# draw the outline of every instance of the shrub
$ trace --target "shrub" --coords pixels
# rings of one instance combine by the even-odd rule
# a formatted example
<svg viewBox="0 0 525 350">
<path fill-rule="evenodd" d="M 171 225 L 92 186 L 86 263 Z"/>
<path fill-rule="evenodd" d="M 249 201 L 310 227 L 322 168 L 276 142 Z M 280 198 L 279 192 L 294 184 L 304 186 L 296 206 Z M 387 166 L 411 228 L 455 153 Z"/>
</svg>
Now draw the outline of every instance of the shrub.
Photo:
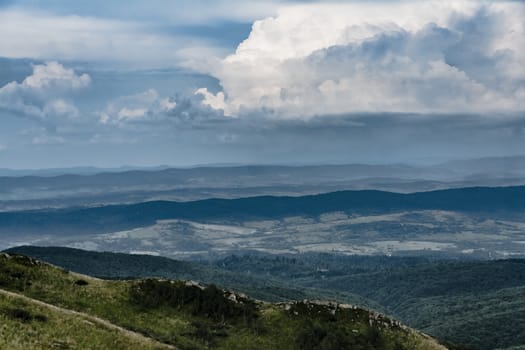
<svg viewBox="0 0 525 350">
<path fill-rule="evenodd" d="M 245 322 L 251 322 L 258 318 L 259 312 L 256 304 L 252 300 L 245 298 L 236 296 L 235 301 L 228 298 L 227 293 L 213 284 L 203 288 L 199 286 L 191 285 L 187 285 L 183 282 L 177 281 L 161 281 L 152 279 L 148 279 L 135 283 L 130 290 L 130 300 L 136 305 L 149 308 L 154 307 L 167 306 L 187 311 L 196 316 L 203 316 L 218 321 L 225 322 L 229 320 L 234 321 L 242 320 Z"/>
<path fill-rule="evenodd" d="M 10 318 L 16 320 L 26 323 L 31 321 L 32 319 L 33 321 L 33 315 L 28 311 L 24 309 L 18 308 L 15 308 L 11 309 L 6 309 L 4 310 L 4 314 Z"/>
</svg>

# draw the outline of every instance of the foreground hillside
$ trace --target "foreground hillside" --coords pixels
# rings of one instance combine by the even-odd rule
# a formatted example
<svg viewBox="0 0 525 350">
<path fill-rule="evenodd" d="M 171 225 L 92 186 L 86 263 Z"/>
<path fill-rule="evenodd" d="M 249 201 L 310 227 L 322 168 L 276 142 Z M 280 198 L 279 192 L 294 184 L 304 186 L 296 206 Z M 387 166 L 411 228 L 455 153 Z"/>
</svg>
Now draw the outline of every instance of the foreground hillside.
<svg viewBox="0 0 525 350">
<path fill-rule="evenodd" d="M 252 255 L 232 256 L 204 265 L 159 257 L 82 251 L 77 249 L 52 247 L 17 247 L 8 251 L 34 257 L 77 272 L 109 278 L 121 278 L 153 276 L 178 279 L 194 279 L 208 283 L 212 282 L 254 295 L 265 300 L 281 300 L 311 298 L 327 298 L 350 302 L 381 310 L 426 333 L 449 342 L 466 345 L 473 349 L 501 349 L 525 345 L 525 260 L 517 259 L 486 261 L 475 261 L 437 260 L 428 258 L 347 256 L 334 254 L 305 254 L 288 257 Z"/>
<path fill-rule="evenodd" d="M 0 317 L 3 325 L 0 329 L 0 349 L 30 349 L 49 348 L 72 349 L 109 349 L 161 349 L 173 346 L 180 349 L 379 349 L 444 349 L 435 341 L 384 316 L 353 307 L 336 304 L 306 301 L 275 304 L 257 302 L 244 296 L 223 291 L 212 285 L 206 287 L 186 282 L 164 280 L 106 281 L 72 273 L 21 255 L 2 253 L 0 257 Z"/>
</svg>

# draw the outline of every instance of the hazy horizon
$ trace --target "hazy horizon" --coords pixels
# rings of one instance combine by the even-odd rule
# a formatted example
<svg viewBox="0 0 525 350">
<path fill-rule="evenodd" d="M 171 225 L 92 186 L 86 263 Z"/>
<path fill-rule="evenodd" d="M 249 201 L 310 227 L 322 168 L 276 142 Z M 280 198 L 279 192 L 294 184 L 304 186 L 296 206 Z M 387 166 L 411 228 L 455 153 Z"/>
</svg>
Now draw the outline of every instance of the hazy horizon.
<svg viewBox="0 0 525 350">
<path fill-rule="evenodd" d="M 431 161 L 427 160 L 419 162 L 418 161 L 406 162 L 368 162 L 364 161 L 358 162 L 334 162 L 330 163 L 318 162 L 299 162 L 250 163 L 211 163 L 179 165 L 173 164 L 137 165 L 132 164 L 112 165 L 104 166 L 79 164 L 62 167 L 23 168 L 0 167 L 0 170 L 9 171 L 52 171 L 81 169 L 108 170 L 114 171 L 123 170 L 147 170 L 170 169 L 186 169 L 211 167 L 215 168 L 225 167 L 263 167 L 267 166 L 286 167 L 310 167 L 359 165 L 366 166 L 405 166 L 422 167 L 443 165 L 452 162 L 461 162 L 508 159 L 525 158 L 525 154 L 515 154 L 517 155 L 487 157 L 465 158 L 455 158 Z"/>
</svg>

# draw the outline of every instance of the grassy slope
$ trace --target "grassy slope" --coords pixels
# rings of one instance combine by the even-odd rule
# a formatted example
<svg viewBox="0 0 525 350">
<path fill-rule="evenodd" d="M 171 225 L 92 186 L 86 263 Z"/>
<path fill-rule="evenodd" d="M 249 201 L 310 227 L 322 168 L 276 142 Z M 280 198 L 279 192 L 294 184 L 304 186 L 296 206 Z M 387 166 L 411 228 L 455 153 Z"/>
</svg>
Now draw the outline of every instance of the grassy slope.
<svg viewBox="0 0 525 350">
<path fill-rule="evenodd" d="M 476 349 L 490 349 L 517 346 L 525 343 L 525 260 L 477 261 L 435 261 L 419 258 L 349 257 L 329 255 L 308 255 L 290 259 L 279 257 L 233 256 L 216 263 L 229 271 L 179 262 L 164 258 L 108 253 L 88 252 L 66 248 L 19 247 L 13 250 L 74 270 L 96 275 L 179 278 L 177 273 L 189 273 L 194 269 L 206 271 L 201 274 L 193 274 L 192 278 L 205 282 L 213 282 L 249 293 L 253 290 L 263 300 L 282 300 L 317 296 L 341 301 L 350 299 L 358 305 L 367 305 L 373 309 L 385 311 L 408 324 L 438 338 L 458 344 L 467 344 Z M 329 271 L 323 274 L 316 270 L 318 266 L 328 267 Z M 301 295 L 295 292 L 304 287 Z M 249 276 L 245 275 L 246 270 L 253 273 Z M 264 280 L 274 282 L 263 285 Z M 360 301 L 355 295 L 364 296 Z M 288 289 L 291 284 L 294 288 Z"/>
<path fill-rule="evenodd" d="M 273 304 L 257 304 L 257 315 L 247 321 L 230 315 L 225 318 L 224 313 L 203 314 L 189 308 L 197 305 L 175 304 L 151 294 L 138 281 L 105 281 L 71 273 L 25 257 L 0 254 L 0 288 L 14 292 L 67 309 L 74 310 L 95 316 L 181 349 L 203 349 L 209 346 L 220 349 L 334 349 L 343 348 L 364 349 L 441 349 L 435 342 L 411 330 L 398 326 L 385 317 L 376 316 L 360 309 L 340 309 L 334 313 L 328 307 L 305 303 L 299 303 L 286 306 Z M 10 318 L 9 308 L 21 308 L 33 315 L 43 315 L 47 317 L 47 322 L 32 320 L 26 323 L 11 317 L 2 330 L 11 344 L 29 344 L 27 348 L 39 348 L 31 342 L 52 339 L 70 343 L 68 348 L 84 348 L 85 341 L 93 348 L 119 348 L 112 345 L 119 340 L 123 346 L 130 340 L 109 335 L 102 328 L 93 333 L 86 332 L 89 322 L 78 326 L 68 339 L 64 332 L 83 320 L 57 315 L 40 307 L 7 298 L 1 298 L 3 319 Z M 154 287 L 167 286 L 168 292 L 172 282 L 152 282 Z M 222 305 L 232 305 L 226 298 L 214 295 Z M 149 298 L 163 303 L 158 305 L 142 304 Z M 201 290 L 182 286 L 180 290 L 186 293 Z M 131 297 L 131 289 L 139 292 L 141 298 L 135 299 Z M 18 324 L 24 331 L 16 336 L 12 335 Z M 250 304 L 237 303 L 235 307 L 243 307 Z M 148 348 L 147 344 L 129 348 Z M 89 344 L 91 337 L 97 338 Z M 162 294 L 167 290 L 158 289 Z"/>
<path fill-rule="evenodd" d="M 37 349 L 94 349 L 107 350 L 109 344 L 114 350 L 141 349 L 169 349 L 169 347 L 140 336 L 131 335 L 92 321 L 90 317 L 85 317 L 61 311 L 51 307 L 47 307 L 21 298 L 0 294 L 0 349 L 18 350 Z"/>
</svg>

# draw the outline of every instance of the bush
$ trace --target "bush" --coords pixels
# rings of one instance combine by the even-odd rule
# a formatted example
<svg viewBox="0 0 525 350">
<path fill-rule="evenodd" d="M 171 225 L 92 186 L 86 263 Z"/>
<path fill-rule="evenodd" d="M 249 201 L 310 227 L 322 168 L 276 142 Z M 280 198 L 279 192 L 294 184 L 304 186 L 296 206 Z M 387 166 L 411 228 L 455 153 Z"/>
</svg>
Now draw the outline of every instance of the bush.
<svg viewBox="0 0 525 350">
<path fill-rule="evenodd" d="M 40 322 L 47 322 L 49 318 L 45 315 L 41 314 L 33 314 L 29 311 L 21 308 L 6 308 L 0 311 L 9 318 L 15 320 L 22 321 L 20 322 L 26 323 L 30 322 L 34 320 Z"/>
<path fill-rule="evenodd" d="M 256 304 L 251 300 L 243 297 L 235 296 L 235 300 L 228 299 L 227 293 L 213 284 L 203 288 L 199 286 L 191 285 L 187 285 L 183 282 L 177 281 L 161 281 L 152 279 L 148 279 L 136 283 L 131 287 L 130 294 L 130 298 L 133 304 L 148 308 L 166 306 L 187 311 L 196 316 L 202 316 L 221 322 L 242 320 L 248 323 L 258 318 L 259 312 Z"/>
<path fill-rule="evenodd" d="M 33 318 L 32 314 L 28 311 L 24 309 L 19 308 L 15 308 L 13 309 L 6 309 L 4 310 L 4 314 L 10 318 L 16 320 L 26 323 L 31 321 Z"/>
</svg>

